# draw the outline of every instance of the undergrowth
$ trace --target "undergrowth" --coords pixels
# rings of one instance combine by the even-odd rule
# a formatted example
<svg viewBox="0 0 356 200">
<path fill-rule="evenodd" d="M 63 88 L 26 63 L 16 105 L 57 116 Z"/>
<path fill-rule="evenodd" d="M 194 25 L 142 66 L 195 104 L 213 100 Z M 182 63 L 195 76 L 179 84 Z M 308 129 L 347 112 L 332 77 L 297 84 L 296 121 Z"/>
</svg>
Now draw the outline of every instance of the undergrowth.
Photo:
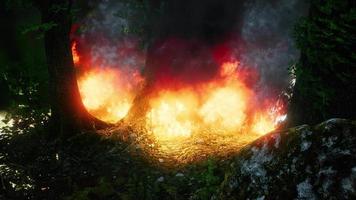
<svg viewBox="0 0 356 200">
<path fill-rule="evenodd" d="M 0 135 L 0 162 L 1 190 L 0 197 L 8 199 L 63 199 L 67 200 L 82 199 L 193 199 L 210 199 L 219 188 L 223 176 L 223 172 L 214 159 L 209 159 L 201 163 L 193 164 L 177 169 L 164 169 L 150 164 L 144 156 L 133 155 L 127 151 L 128 144 L 118 140 L 101 136 L 93 132 L 86 132 L 78 134 L 65 140 L 52 137 L 46 126 L 42 125 L 31 128 L 26 133 L 6 132 Z M 16 124 L 11 130 L 15 130 Z"/>
</svg>

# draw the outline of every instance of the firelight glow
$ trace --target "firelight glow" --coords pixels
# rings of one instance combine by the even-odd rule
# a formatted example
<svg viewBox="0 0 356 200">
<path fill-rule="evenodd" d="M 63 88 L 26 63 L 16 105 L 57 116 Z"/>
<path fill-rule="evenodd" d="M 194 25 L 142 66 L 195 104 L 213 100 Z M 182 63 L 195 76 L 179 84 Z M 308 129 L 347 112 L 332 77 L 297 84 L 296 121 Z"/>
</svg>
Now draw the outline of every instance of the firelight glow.
<svg viewBox="0 0 356 200">
<path fill-rule="evenodd" d="M 149 100 L 151 109 L 146 116 L 147 120 L 147 124 L 146 128 L 154 134 L 157 140 L 163 141 L 171 139 L 184 138 L 194 135 L 194 133 L 206 130 L 215 130 L 216 132 L 230 134 L 234 132 L 238 132 L 245 131 L 260 135 L 264 134 L 273 130 L 276 126 L 274 117 L 268 112 L 256 111 L 257 116 L 250 125 L 248 122 L 247 110 L 249 109 L 249 100 L 253 97 L 254 93 L 250 90 L 237 78 L 236 73 L 238 62 L 226 62 L 221 65 L 220 78 L 200 85 L 198 89 L 194 89 L 187 87 L 180 90 L 171 90 L 159 92 L 159 95 Z"/>
<path fill-rule="evenodd" d="M 269 103 L 265 104 L 251 101 L 256 100 L 255 91 L 244 83 L 246 74 L 239 72 L 240 62 L 234 59 L 220 63 L 216 77 L 195 85 L 183 84 L 177 84 L 173 88 L 163 84 L 150 88 L 150 93 L 144 98 L 148 107 L 142 111 L 143 122 L 140 119 L 138 132 L 149 133 L 147 137 L 152 137 L 159 145 L 159 150 L 174 160 L 181 162 L 202 151 L 213 153 L 220 152 L 219 148 L 224 148 L 227 154 L 231 151 L 235 151 L 242 146 L 275 129 L 280 121 L 285 118 L 282 102 L 274 103 L 272 99 L 267 99 Z M 124 70 L 115 66 L 104 67 L 82 66 L 84 71 L 78 74 L 78 84 L 83 103 L 89 112 L 94 116 L 106 122 L 115 123 L 121 120 L 130 126 L 131 122 L 125 118 L 134 104 L 134 98 L 138 95 L 146 81 L 139 71 Z M 73 43 L 72 49 L 74 61 L 78 67 L 79 55 L 76 48 L 77 43 Z M 198 141 L 204 141 L 210 147 L 202 147 Z M 184 153 L 184 159 L 176 156 Z M 88 63 L 82 61 L 81 65 Z M 191 152 L 186 154 L 185 150 Z M 195 149 L 193 153 L 190 149 Z"/>
<path fill-rule="evenodd" d="M 109 122 L 116 122 L 122 118 L 126 115 L 130 108 L 132 103 L 133 97 L 128 88 L 124 84 L 120 83 L 120 74 L 118 70 L 108 69 L 97 69 L 93 70 L 79 78 L 78 83 L 79 88 L 82 98 L 83 103 L 90 113 L 100 119 Z"/>
<path fill-rule="evenodd" d="M 274 130 L 276 125 L 271 117 L 263 113 L 261 113 L 256 115 L 258 116 L 256 118 L 255 116 L 255 120 L 252 126 L 252 132 L 262 135 L 266 133 L 270 132 Z"/>
<path fill-rule="evenodd" d="M 157 139 L 163 140 L 178 137 L 189 137 L 194 130 L 194 116 L 196 107 L 198 102 L 195 95 L 192 91 L 187 90 L 178 92 L 170 91 L 164 91 L 156 98 L 151 99 L 150 102 L 151 109 L 146 116 L 147 120 L 146 124 L 146 128 L 154 133 Z"/>
<path fill-rule="evenodd" d="M 239 62 L 237 61 L 233 61 L 235 62 L 224 62 L 221 66 L 220 75 L 224 77 L 228 76 L 232 76 L 237 69 L 239 65 Z"/>
<path fill-rule="evenodd" d="M 206 101 L 199 110 L 199 113 L 203 120 L 204 124 L 212 124 L 216 127 L 230 131 L 235 130 L 242 126 L 246 117 L 246 101 L 247 97 L 245 92 L 240 88 L 232 84 L 224 87 L 218 88 L 213 89 L 208 93 Z"/>
</svg>

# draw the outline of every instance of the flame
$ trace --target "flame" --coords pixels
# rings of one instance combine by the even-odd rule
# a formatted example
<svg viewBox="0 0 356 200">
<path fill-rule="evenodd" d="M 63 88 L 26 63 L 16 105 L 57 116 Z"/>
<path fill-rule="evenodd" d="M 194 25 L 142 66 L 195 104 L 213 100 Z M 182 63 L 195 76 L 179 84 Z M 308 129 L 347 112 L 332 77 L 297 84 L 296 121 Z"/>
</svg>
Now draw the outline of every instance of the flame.
<svg viewBox="0 0 356 200">
<path fill-rule="evenodd" d="M 120 80 L 121 75 L 119 70 L 109 69 L 95 69 L 88 72 L 78 79 L 78 84 L 83 103 L 90 113 L 100 119 L 109 122 L 116 122 L 124 117 L 128 112 L 132 104 L 133 96 L 132 92 L 130 91 L 130 87 L 125 86 Z"/>
<path fill-rule="evenodd" d="M 253 120 L 249 120 L 247 112 L 254 108 L 250 108 L 250 101 L 255 94 L 250 90 L 235 76 L 238 65 L 238 62 L 227 62 L 222 64 L 220 73 L 224 78 L 201 84 L 196 88 L 182 87 L 184 88 L 179 90 L 173 89 L 165 89 L 158 92 L 159 94 L 149 100 L 151 109 L 146 116 L 146 129 L 152 132 L 158 141 L 163 141 L 170 140 L 174 141 L 179 138 L 194 137 L 194 134 L 205 130 L 209 130 L 210 134 L 225 133 L 229 134 L 234 133 L 249 132 L 253 134 L 260 135 L 270 132 L 276 128 L 275 118 L 272 114 L 266 111 L 256 111 L 256 116 Z M 247 121 L 253 121 L 250 125 Z"/>
<path fill-rule="evenodd" d="M 236 72 L 237 69 L 239 65 L 239 62 L 238 61 L 234 61 L 232 62 L 224 62 L 221 67 L 220 74 L 222 77 L 231 76 L 232 76 L 234 72 Z"/>
<path fill-rule="evenodd" d="M 241 144 L 246 144 L 271 131 L 275 130 L 280 122 L 286 119 L 282 102 L 273 103 L 267 98 L 268 103 L 258 101 L 257 95 L 252 87 L 256 76 L 250 76 L 255 74 L 245 69 L 240 70 L 240 62 L 236 60 L 230 60 L 224 61 L 225 57 L 221 56 L 220 65 L 216 74 L 210 79 L 195 83 L 186 84 L 181 82 L 176 82 L 179 78 L 164 75 L 162 83 L 152 86 L 148 89 L 142 99 L 147 102 L 136 101 L 149 106 L 139 112 L 143 121 L 139 120 L 139 132 L 150 133 L 148 137 L 152 136 L 159 145 L 160 151 L 181 161 L 176 157 L 184 151 L 188 151 L 182 159 L 198 154 L 203 150 L 212 153 L 235 151 L 241 148 Z M 113 64 L 104 59 L 105 55 L 98 54 L 88 55 L 79 55 L 77 49 L 77 43 L 73 41 L 72 48 L 73 60 L 76 65 L 80 62 L 83 71 L 78 70 L 78 84 L 83 103 L 89 112 L 94 116 L 104 121 L 115 123 L 127 116 L 133 104 L 134 98 L 141 95 L 144 81 L 151 84 L 150 80 L 146 80 L 137 69 L 136 63 L 132 64 L 132 59 L 125 62 L 119 62 L 124 66 L 106 66 L 107 63 Z M 204 140 L 209 147 L 197 143 L 199 140 Z M 130 49 L 126 51 L 121 55 L 131 54 L 134 50 Z M 88 50 L 84 52 L 93 52 Z M 132 123 L 136 126 L 136 122 Z"/>
<path fill-rule="evenodd" d="M 206 101 L 199 110 L 199 113 L 203 120 L 205 124 L 209 124 L 215 127 L 219 127 L 219 129 L 233 130 L 238 128 L 243 124 L 246 117 L 245 110 L 246 112 L 246 100 L 248 97 L 244 91 L 240 90 L 234 85 L 230 85 L 220 88 L 215 88 L 209 92 Z"/>
<path fill-rule="evenodd" d="M 183 91 L 164 91 L 160 93 L 158 97 L 151 99 L 150 104 L 152 108 L 146 115 L 147 119 L 146 128 L 154 133 L 157 139 L 162 140 L 169 139 L 173 139 L 176 137 L 187 137 L 191 135 L 193 131 L 194 127 L 194 111 L 197 104 L 197 100 L 193 92 L 188 90 Z"/>
<path fill-rule="evenodd" d="M 273 116 L 267 111 L 264 112 L 260 111 L 256 113 L 249 130 L 244 129 L 249 117 L 247 113 L 249 106 L 249 102 L 254 94 L 234 75 L 238 66 L 238 62 L 228 62 L 222 64 L 221 71 L 225 78 L 202 84 L 197 88 L 184 88 L 177 90 L 161 89 L 157 89 L 157 94 L 149 99 L 150 108 L 146 115 L 146 129 L 152 132 L 158 140 L 174 139 L 178 137 L 189 137 L 195 132 L 206 129 L 229 133 L 242 131 L 242 130 L 255 133 L 261 135 L 276 129 L 276 122 L 280 117 L 279 113 L 274 113 Z M 136 93 L 133 89 L 133 86 L 127 83 L 122 76 L 128 75 L 117 69 L 105 68 L 94 68 L 78 78 L 78 84 L 83 103 L 90 113 L 102 120 L 110 122 L 116 122 L 125 117 L 130 109 Z M 138 82 L 142 82 L 143 78 L 136 72 L 131 75 Z"/>
<path fill-rule="evenodd" d="M 71 48 L 73 59 L 74 64 L 77 65 L 79 63 L 80 59 L 77 49 L 77 43 L 75 40 L 72 44 Z"/>
<path fill-rule="evenodd" d="M 258 113 L 255 119 L 254 123 L 252 123 L 252 129 L 251 127 L 252 132 L 256 133 L 260 135 L 263 135 L 274 130 L 276 127 L 276 123 L 275 125 L 274 120 L 267 115 L 263 113 Z"/>
</svg>

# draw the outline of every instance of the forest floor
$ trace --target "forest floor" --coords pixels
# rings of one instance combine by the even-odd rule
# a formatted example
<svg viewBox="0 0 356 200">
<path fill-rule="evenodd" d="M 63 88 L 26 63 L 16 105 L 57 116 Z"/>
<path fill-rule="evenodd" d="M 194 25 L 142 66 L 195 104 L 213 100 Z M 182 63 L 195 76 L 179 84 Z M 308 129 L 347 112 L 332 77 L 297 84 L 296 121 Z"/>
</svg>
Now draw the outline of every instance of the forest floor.
<svg viewBox="0 0 356 200">
<path fill-rule="evenodd" d="M 162 153 L 162 148 L 148 137 L 144 137 L 128 127 L 117 127 L 103 131 L 82 133 L 65 140 L 51 137 L 46 127 L 35 127 L 25 133 L 7 134 L 0 135 L 0 174 L 1 180 L 0 199 L 96 199 L 198 199 L 255 199 L 265 197 L 275 199 L 282 199 L 287 195 L 291 198 L 317 197 L 324 198 L 347 199 L 355 196 L 356 168 L 355 164 L 356 158 L 356 121 L 336 119 L 327 121 L 316 126 L 301 126 L 282 131 L 275 131 L 249 143 L 241 142 L 234 153 L 221 153 L 225 147 L 212 151 L 203 152 L 214 144 L 200 142 L 198 152 L 191 154 L 192 149 L 189 145 L 195 143 L 185 143 L 185 147 L 167 154 Z M 335 192 L 326 192 L 336 187 Z"/>
<path fill-rule="evenodd" d="M 228 159 L 233 156 L 242 148 L 262 136 L 261 135 L 248 133 L 228 133 L 220 132 L 217 130 L 213 132 L 210 130 L 193 135 L 187 138 L 171 138 L 164 140 L 156 140 L 154 134 L 149 132 L 142 128 L 134 128 L 131 126 L 120 124 L 109 129 L 98 131 L 99 134 L 111 139 L 122 141 L 128 144 L 127 151 L 132 153 L 134 157 L 136 152 L 139 152 L 138 156 L 145 157 L 148 162 L 155 166 L 167 169 L 177 169 L 191 164 L 203 162 L 213 157 L 218 160 L 223 160 Z"/>
</svg>

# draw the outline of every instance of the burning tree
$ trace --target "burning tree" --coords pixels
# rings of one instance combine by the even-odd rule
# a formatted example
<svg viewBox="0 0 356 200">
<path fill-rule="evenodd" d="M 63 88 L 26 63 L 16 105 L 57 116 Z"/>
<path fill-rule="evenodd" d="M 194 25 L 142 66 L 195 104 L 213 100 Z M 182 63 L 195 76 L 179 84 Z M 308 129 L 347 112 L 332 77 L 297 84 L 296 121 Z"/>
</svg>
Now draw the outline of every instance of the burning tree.
<svg viewBox="0 0 356 200">
<path fill-rule="evenodd" d="M 39 8 L 42 18 L 42 23 L 49 26 L 49 29 L 45 31 L 44 35 L 45 47 L 50 84 L 51 110 L 51 122 L 55 132 L 59 131 L 63 135 L 69 135 L 78 132 L 82 129 L 91 129 L 97 127 L 102 127 L 105 123 L 97 119 L 89 114 L 82 103 L 78 88 L 75 70 L 71 52 L 70 38 L 69 38 L 72 25 L 72 6 L 73 2 L 71 0 L 65 1 L 56 0 L 50 1 L 34 1 L 34 5 Z"/>
<path fill-rule="evenodd" d="M 140 49 L 140 39 L 112 29 L 112 26 L 119 27 L 124 31 L 130 28 L 124 17 L 119 16 L 112 25 L 107 28 L 111 16 L 118 11 L 111 9 L 117 7 L 125 11 L 127 5 L 113 2 L 106 4 L 100 4 L 104 12 L 98 11 L 91 14 L 106 21 L 102 25 L 92 18 L 80 20 L 72 33 L 72 53 L 78 75 L 79 90 L 85 106 L 91 114 L 107 122 L 125 124 L 134 127 L 137 133 L 150 135 L 160 145 L 178 141 L 181 146 L 173 149 L 187 148 L 183 143 L 188 143 L 194 146 L 194 141 L 205 138 L 205 143 L 209 143 L 213 140 L 227 144 L 232 149 L 239 149 L 242 141 L 252 140 L 264 134 L 277 128 L 279 120 L 284 116 L 284 108 L 285 102 L 278 100 L 278 92 L 267 92 L 259 87 L 260 75 L 259 71 L 242 62 L 235 46 L 239 46 L 239 29 L 242 14 L 234 12 L 241 7 L 241 2 L 232 1 L 227 3 L 207 2 L 208 6 L 199 11 L 203 13 L 203 18 L 191 23 L 203 24 L 202 28 L 195 32 L 194 28 L 187 24 L 186 18 L 179 19 L 174 13 L 198 7 L 196 0 L 189 3 L 168 3 L 163 9 L 155 20 L 151 21 L 151 37 L 145 43 L 148 48 Z M 213 23 L 204 24 L 212 19 L 227 22 L 216 27 Z M 228 13 L 224 15 L 214 13 L 216 7 Z M 236 139 L 226 142 L 223 138 L 231 137 Z M 231 36 L 231 32 L 237 32 L 235 36 Z M 124 21 L 118 26 L 115 22 Z M 177 27 L 171 27 L 175 24 L 181 24 Z"/>
</svg>

